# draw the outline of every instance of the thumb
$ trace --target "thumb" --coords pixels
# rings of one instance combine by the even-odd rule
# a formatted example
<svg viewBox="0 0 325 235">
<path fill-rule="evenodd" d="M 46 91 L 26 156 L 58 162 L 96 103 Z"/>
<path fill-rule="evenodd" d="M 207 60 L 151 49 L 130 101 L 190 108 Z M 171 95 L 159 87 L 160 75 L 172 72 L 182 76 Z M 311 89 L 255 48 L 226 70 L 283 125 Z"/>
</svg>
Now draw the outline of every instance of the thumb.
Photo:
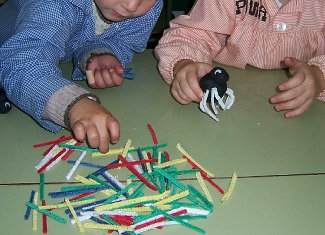
<svg viewBox="0 0 325 235">
<path fill-rule="evenodd" d="M 291 57 L 285 57 L 283 60 L 284 64 L 288 67 L 291 67 L 295 65 L 297 61 L 295 58 Z"/>
<path fill-rule="evenodd" d="M 301 62 L 302 61 L 295 59 L 297 58 L 289 57 L 285 57 L 283 61 L 286 66 L 288 67 L 290 75 L 294 75 L 299 67 L 299 65 Z"/>
</svg>

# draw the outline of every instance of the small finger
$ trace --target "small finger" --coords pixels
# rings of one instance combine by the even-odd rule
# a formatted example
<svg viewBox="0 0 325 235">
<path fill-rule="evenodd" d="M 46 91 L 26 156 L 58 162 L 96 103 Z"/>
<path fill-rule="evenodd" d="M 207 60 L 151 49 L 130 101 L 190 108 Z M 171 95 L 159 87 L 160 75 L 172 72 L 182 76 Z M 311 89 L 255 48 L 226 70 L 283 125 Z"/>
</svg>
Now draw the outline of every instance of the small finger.
<svg viewBox="0 0 325 235">
<path fill-rule="evenodd" d="M 105 153 L 108 152 L 109 146 L 109 135 L 107 130 L 105 129 L 107 128 L 100 128 L 99 130 L 98 128 L 99 136 L 99 142 L 98 146 L 99 150 L 101 153 Z"/>
<path fill-rule="evenodd" d="M 285 113 L 284 116 L 287 118 L 291 118 L 299 116 L 306 112 L 306 111 L 311 104 L 312 102 L 310 101 L 305 102 L 303 105 L 302 105 L 296 108 Z"/>
<path fill-rule="evenodd" d="M 105 88 L 106 86 L 102 76 L 102 72 L 101 69 L 95 69 L 94 73 L 95 79 L 95 83 L 97 88 Z"/>
<path fill-rule="evenodd" d="M 88 126 L 87 127 L 87 140 L 88 144 L 91 148 L 95 148 L 99 147 L 100 140 L 100 136 L 98 131 L 95 125 L 90 125 Z"/>
<path fill-rule="evenodd" d="M 107 125 L 109 133 L 110 142 L 114 144 L 115 144 L 119 141 L 120 133 L 120 125 L 118 121 L 113 117 L 109 117 L 107 120 Z"/>
<path fill-rule="evenodd" d="M 105 84 L 105 87 L 110 87 L 114 86 L 114 82 L 112 80 L 111 75 L 109 69 L 105 67 L 106 68 L 102 68 L 101 71 L 101 73 L 103 80 Z"/>
<path fill-rule="evenodd" d="M 72 127 L 73 132 L 74 136 L 76 139 L 77 140 L 81 142 L 85 141 L 86 137 L 86 129 L 84 125 L 80 122 L 76 122 Z"/>
<path fill-rule="evenodd" d="M 274 107 L 276 111 L 280 111 L 291 110 L 296 109 L 296 108 L 301 106 L 304 102 L 302 101 L 304 100 L 299 97 L 296 98 L 285 102 L 284 102 L 276 104 Z"/>
<path fill-rule="evenodd" d="M 117 70 L 112 69 L 111 68 L 109 72 L 112 80 L 112 81 L 114 84 L 114 85 L 118 86 L 122 84 L 123 82 L 123 77 L 119 74 L 115 71 Z"/>
<path fill-rule="evenodd" d="M 283 91 L 296 88 L 297 87 L 301 85 L 304 81 L 304 76 L 303 74 L 298 72 L 294 76 L 287 80 L 288 81 L 283 82 L 278 86 L 279 90 Z"/>
<path fill-rule="evenodd" d="M 179 85 L 179 84 L 172 86 L 171 91 L 171 92 L 173 96 L 179 103 L 183 104 L 187 104 L 191 102 L 191 99 L 185 94 L 183 92 Z"/>
</svg>

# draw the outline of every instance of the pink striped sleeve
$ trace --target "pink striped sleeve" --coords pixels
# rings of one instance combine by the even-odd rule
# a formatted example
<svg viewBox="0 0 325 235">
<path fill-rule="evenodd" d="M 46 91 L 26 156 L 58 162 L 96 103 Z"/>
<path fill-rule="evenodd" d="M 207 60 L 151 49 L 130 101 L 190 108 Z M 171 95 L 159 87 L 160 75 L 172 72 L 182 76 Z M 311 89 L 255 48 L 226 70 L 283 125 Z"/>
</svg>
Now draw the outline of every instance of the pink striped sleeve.
<svg viewBox="0 0 325 235">
<path fill-rule="evenodd" d="M 321 70 L 323 72 L 324 80 L 325 78 L 325 55 L 320 55 L 322 56 L 317 56 L 309 60 L 308 63 L 310 65 L 318 66 Z M 323 91 L 319 94 L 318 100 L 323 101 L 321 102 L 325 102 L 325 90 Z"/>
<path fill-rule="evenodd" d="M 183 59 L 188 59 L 201 62 L 212 63 L 212 59 L 223 47 L 226 40 L 226 36 L 230 34 L 235 24 L 235 20 L 234 1 L 198 0 L 196 4 L 189 15 L 180 16 L 170 23 L 170 29 L 166 30 L 158 45 L 154 51 L 159 62 L 158 66 L 161 74 L 166 82 L 170 84 L 173 78 L 173 66 L 179 61 Z M 229 4 L 221 4 L 226 1 Z"/>
</svg>

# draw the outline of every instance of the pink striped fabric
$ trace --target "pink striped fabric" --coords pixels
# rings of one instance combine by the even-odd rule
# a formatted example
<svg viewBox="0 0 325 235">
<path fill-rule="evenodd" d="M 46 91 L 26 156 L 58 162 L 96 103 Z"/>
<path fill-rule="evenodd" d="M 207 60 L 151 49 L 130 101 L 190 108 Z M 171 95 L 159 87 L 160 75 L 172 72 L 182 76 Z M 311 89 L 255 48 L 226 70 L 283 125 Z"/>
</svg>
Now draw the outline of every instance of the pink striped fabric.
<svg viewBox="0 0 325 235">
<path fill-rule="evenodd" d="M 246 64 L 265 69 L 279 68 L 284 57 L 290 56 L 320 67 L 325 75 L 325 0 L 291 0 L 280 9 L 275 0 L 198 0 L 189 15 L 180 16 L 170 23 L 170 29 L 166 30 L 163 36 L 155 50 L 156 56 L 159 61 L 159 69 L 166 82 L 171 83 L 173 76 L 173 70 L 174 64 L 183 59 L 190 59 L 194 61 L 210 63 L 213 61 L 245 69 Z"/>
</svg>

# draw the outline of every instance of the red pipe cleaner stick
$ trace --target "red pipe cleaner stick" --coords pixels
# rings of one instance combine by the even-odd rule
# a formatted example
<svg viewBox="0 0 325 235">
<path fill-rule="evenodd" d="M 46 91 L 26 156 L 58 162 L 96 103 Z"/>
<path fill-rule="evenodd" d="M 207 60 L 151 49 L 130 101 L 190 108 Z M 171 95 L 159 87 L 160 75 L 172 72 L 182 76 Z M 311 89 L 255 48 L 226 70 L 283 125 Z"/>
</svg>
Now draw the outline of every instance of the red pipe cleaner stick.
<svg viewBox="0 0 325 235">
<path fill-rule="evenodd" d="M 71 136 L 62 136 L 59 138 L 55 140 L 50 141 L 37 144 L 34 144 L 33 147 L 36 148 L 46 146 L 46 145 L 57 144 L 64 141 L 69 140 L 73 138 L 72 134 Z"/>
<path fill-rule="evenodd" d="M 169 217 L 163 216 L 162 217 L 155 219 L 152 220 L 139 225 L 134 228 L 136 229 L 140 229 L 151 225 L 157 223 L 161 222 L 170 218 L 167 218 Z M 187 213 L 187 211 L 188 210 L 184 209 L 173 213 L 170 214 L 175 217 L 176 216 L 177 216 Z"/>
<path fill-rule="evenodd" d="M 88 196 L 93 194 L 97 192 L 98 191 L 92 191 L 90 192 L 81 194 L 69 199 L 69 201 L 72 201 L 80 199 Z"/>
<path fill-rule="evenodd" d="M 43 227 L 42 225 L 43 229 L 42 227 L 43 231 L 43 234 L 47 234 L 48 231 L 47 226 L 47 216 L 44 214 L 42 214 L 42 219 Z M 45 206 L 46 204 L 45 200 L 42 200 L 42 206 Z"/>
<path fill-rule="evenodd" d="M 138 165 L 154 162 L 158 162 L 158 159 L 147 159 L 149 160 L 144 160 L 134 161 L 126 163 L 119 164 L 107 165 L 105 166 L 107 170 L 116 168 L 123 167 Z"/>
<path fill-rule="evenodd" d="M 164 151 L 164 155 L 165 155 L 167 163 L 169 160 L 170 162 L 170 157 L 168 152 L 166 151 Z"/>
<path fill-rule="evenodd" d="M 201 174 L 203 178 L 207 181 L 222 194 L 224 194 L 224 193 L 223 189 L 211 180 L 203 170 L 194 163 L 187 157 L 184 155 L 183 154 L 183 158 L 185 158 L 189 164 L 194 168 L 192 169 L 199 169 Z"/>
<path fill-rule="evenodd" d="M 45 157 L 55 146 L 56 144 L 55 143 L 53 144 L 45 151 L 44 151 L 42 155 Z"/>
<path fill-rule="evenodd" d="M 222 194 L 224 194 L 224 193 L 223 189 L 216 184 L 213 180 L 208 177 L 206 173 L 201 170 L 200 172 L 203 178 L 207 181 Z"/>
<path fill-rule="evenodd" d="M 147 127 L 152 137 L 153 141 L 154 144 L 158 144 L 158 142 L 155 132 L 150 124 L 147 124 Z"/>
<path fill-rule="evenodd" d="M 69 136 L 67 137 L 63 136 L 58 139 L 53 141 L 51 141 L 44 143 L 39 144 L 38 147 L 44 146 L 47 145 L 52 144 L 43 154 L 43 156 L 45 156 L 58 144 L 63 141 L 72 139 L 73 137 L 74 136 Z"/>
<path fill-rule="evenodd" d="M 116 222 L 121 225 L 124 225 L 129 226 L 133 224 L 133 218 L 129 216 L 115 215 L 111 217 L 110 218 Z"/>
<path fill-rule="evenodd" d="M 62 155 L 62 154 L 67 150 L 63 149 L 58 153 L 43 166 L 37 171 L 38 174 L 43 173 L 41 172 L 45 171 L 48 166 Z"/>
<path fill-rule="evenodd" d="M 185 155 L 183 155 L 183 159 L 184 157 L 190 165 L 191 165 L 193 169 L 199 169 L 200 171 L 205 173 L 205 171 L 203 170 L 192 161 Z"/>
<path fill-rule="evenodd" d="M 157 191 L 157 188 L 152 184 L 144 177 L 132 166 L 128 166 L 126 165 L 127 168 L 145 184 L 146 184 L 147 187 L 155 191 Z M 129 163 L 123 156 L 119 155 L 118 154 L 118 159 L 123 163 Z"/>
<path fill-rule="evenodd" d="M 67 153 L 63 156 L 61 160 L 64 161 L 66 161 L 71 155 L 75 150 L 73 149 L 69 149 Z M 78 142 L 74 145 L 77 146 L 79 146 L 83 143 L 79 142 Z"/>
<path fill-rule="evenodd" d="M 152 159 L 152 156 L 150 152 L 147 152 L 147 156 L 149 160 Z"/>
</svg>

